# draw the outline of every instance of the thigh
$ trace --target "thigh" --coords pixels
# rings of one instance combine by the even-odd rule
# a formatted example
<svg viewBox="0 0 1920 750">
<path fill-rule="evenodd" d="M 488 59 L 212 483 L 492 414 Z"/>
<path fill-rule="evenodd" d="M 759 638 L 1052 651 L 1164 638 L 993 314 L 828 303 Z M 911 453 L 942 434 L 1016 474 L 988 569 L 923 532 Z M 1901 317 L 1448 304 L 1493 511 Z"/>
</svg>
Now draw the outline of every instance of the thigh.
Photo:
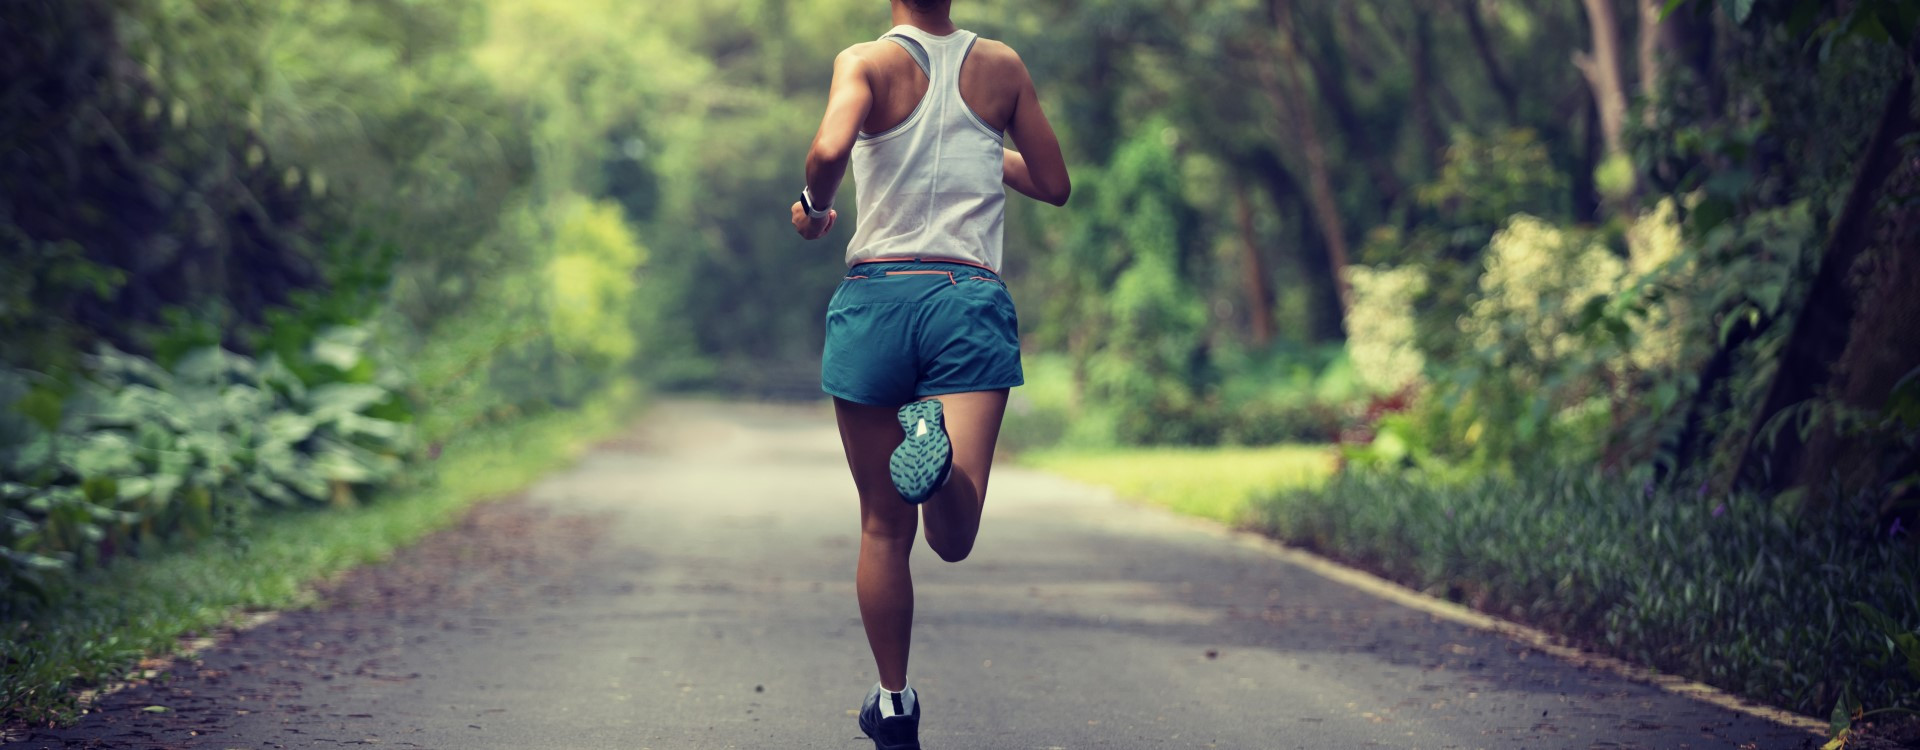
<svg viewBox="0 0 1920 750">
<path fill-rule="evenodd" d="M 836 397 L 834 401 L 836 417 L 845 453 L 860 500 L 863 531 L 910 538 L 916 529 L 918 518 L 915 507 L 903 501 L 892 484 L 888 463 L 893 450 L 900 444 L 903 434 L 898 422 L 896 408 L 867 405 Z"/>
<path fill-rule="evenodd" d="M 964 477 L 972 483 L 979 499 L 984 500 L 998 436 L 1009 395 L 1009 389 L 1001 389 L 944 394 L 930 397 L 941 401 L 945 424 L 952 444 L 956 478 Z"/>
</svg>

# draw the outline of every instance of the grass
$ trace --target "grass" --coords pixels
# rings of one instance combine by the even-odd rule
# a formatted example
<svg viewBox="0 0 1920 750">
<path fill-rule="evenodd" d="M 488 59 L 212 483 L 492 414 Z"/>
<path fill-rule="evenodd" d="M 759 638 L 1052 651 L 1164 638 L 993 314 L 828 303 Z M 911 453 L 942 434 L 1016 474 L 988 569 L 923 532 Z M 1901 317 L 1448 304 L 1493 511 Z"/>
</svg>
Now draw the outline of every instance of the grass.
<svg viewBox="0 0 1920 750">
<path fill-rule="evenodd" d="M 1254 499 L 1283 488 L 1308 489 L 1320 487 L 1333 472 L 1336 456 L 1325 446 L 1279 445 L 1260 447 L 1187 448 L 1162 447 L 1087 449 L 1056 448 L 1021 454 L 1018 459 L 1023 464 L 1115 490 L 1124 497 L 1145 501 L 1181 513 L 1238 525 L 1251 521 Z"/>
<path fill-rule="evenodd" d="M 1870 707 L 1920 706 L 1920 660 L 1909 663 L 1894 645 L 1920 635 L 1920 558 L 1912 541 L 1877 528 L 1872 509 L 1840 504 L 1817 515 L 1752 495 L 1715 496 L 1689 486 L 1634 485 L 1585 468 L 1534 471 L 1517 477 L 1479 476 L 1443 482 L 1417 473 L 1349 471 L 1314 490 L 1276 490 L 1254 501 L 1254 527 L 1287 542 L 1379 572 L 1414 588 L 1561 633 L 1592 647 L 1801 713 L 1823 717 L 1844 694 Z M 1862 604 L 1884 614 L 1884 626 L 1863 615 Z"/>
<path fill-rule="evenodd" d="M 1848 692 L 1871 707 L 1920 705 L 1920 667 L 1909 668 L 1892 644 L 1920 633 L 1920 559 L 1913 545 L 1843 511 L 1811 519 L 1753 497 L 1706 497 L 1693 490 L 1629 486 L 1588 471 L 1565 470 L 1515 478 L 1483 477 L 1448 482 L 1413 474 L 1356 471 L 1333 477 L 1334 456 L 1327 448 L 1294 445 L 1263 448 L 1054 448 L 1018 454 L 1020 463 L 1114 489 L 1121 495 L 1254 530 L 1368 569 L 1428 593 L 1565 634 L 1586 645 L 1800 713 L 1822 715 Z M 1855 601 L 1880 611 L 1892 626 L 1877 626 L 1857 613 Z"/>
<path fill-rule="evenodd" d="M 69 721 L 77 716 L 76 691 L 118 680 L 143 657 L 171 653 L 184 635 L 208 632 L 248 612 L 306 606 L 315 601 L 310 584 L 359 565 L 376 561 L 459 518 L 460 512 L 478 501 L 511 493 L 570 461 L 594 441 L 623 427 L 638 405 L 637 388 L 623 384 L 574 411 L 548 413 L 474 430 L 450 440 L 420 487 L 388 492 L 358 507 L 342 510 L 306 510 L 260 516 L 238 541 L 214 540 L 146 556 L 122 558 L 86 575 L 58 593 L 44 616 L 8 625 L 7 639 L 0 643 L 0 699 L 4 699 L 6 720 L 38 724 Z"/>
</svg>

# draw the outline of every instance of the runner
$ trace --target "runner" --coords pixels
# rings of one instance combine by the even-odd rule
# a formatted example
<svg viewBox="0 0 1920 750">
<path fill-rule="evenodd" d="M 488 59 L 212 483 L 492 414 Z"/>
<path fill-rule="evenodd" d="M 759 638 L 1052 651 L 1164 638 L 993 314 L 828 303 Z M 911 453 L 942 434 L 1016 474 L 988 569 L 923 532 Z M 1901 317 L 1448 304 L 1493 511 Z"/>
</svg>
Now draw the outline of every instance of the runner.
<svg viewBox="0 0 1920 750">
<path fill-rule="evenodd" d="M 826 112 L 809 154 L 801 200 L 791 207 L 793 225 L 805 240 L 825 236 L 838 217 L 831 206 L 850 162 L 858 185 L 858 225 L 844 255 L 850 270 L 828 306 L 822 389 L 833 397 L 843 445 L 860 499 L 862 526 L 856 593 L 879 678 L 860 709 L 858 724 L 880 750 L 917 749 L 920 703 L 907 678 L 913 598 L 908 559 L 922 517 L 929 547 L 948 563 L 967 558 L 978 531 L 993 453 L 1010 388 L 1023 383 L 1015 308 L 999 275 L 1006 186 L 1052 205 L 1065 205 L 1071 187 L 1058 141 L 1039 104 L 1028 70 L 1010 47 L 956 27 L 950 19 L 950 0 L 890 0 L 893 28 L 877 41 L 854 45 L 837 56 Z M 1020 151 L 1002 147 L 1009 137 Z"/>
</svg>

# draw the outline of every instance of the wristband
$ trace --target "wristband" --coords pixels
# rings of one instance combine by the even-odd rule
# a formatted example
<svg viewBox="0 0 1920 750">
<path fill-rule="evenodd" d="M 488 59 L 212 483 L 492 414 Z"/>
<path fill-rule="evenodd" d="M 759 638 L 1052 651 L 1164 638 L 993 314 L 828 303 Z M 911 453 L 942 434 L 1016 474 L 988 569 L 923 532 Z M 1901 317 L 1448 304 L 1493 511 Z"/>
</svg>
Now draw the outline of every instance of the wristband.
<svg viewBox="0 0 1920 750">
<path fill-rule="evenodd" d="M 803 187 L 801 194 L 800 202 L 803 209 L 810 220 L 819 220 L 825 218 L 830 210 L 830 206 L 826 207 L 816 208 L 815 203 L 811 198 L 810 191 L 807 187 Z"/>
</svg>

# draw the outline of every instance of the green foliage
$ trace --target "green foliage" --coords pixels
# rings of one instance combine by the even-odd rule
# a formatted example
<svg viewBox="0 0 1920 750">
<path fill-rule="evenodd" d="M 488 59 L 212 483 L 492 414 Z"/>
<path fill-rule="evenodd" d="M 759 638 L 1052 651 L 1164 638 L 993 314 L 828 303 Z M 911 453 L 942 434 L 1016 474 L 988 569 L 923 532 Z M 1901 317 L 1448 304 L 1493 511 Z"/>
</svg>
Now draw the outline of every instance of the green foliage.
<svg viewBox="0 0 1920 750">
<path fill-rule="evenodd" d="M 1205 308 L 1186 281 L 1189 269 L 1184 258 L 1192 246 L 1192 210 L 1182 198 L 1169 125 L 1149 125 L 1116 153 L 1113 165 L 1081 194 L 1084 208 L 1073 217 L 1075 227 L 1064 250 L 1050 259 L 1053 272 L 1084 291 L 1105 290 L 1098 305 L 1065 304 L 1048 308 L 1044 319 L 1054 330 L 1040 334 L 1067 340 L 1084 362 L 1083 388 L 1088 399 L 1113 407 L 1117 440 L 1133 444 L 1160 441 L 1180 443 L 1211 442 L 1216 438 L 1205 423 L 1184 417 L 1200 407 L 1199 392 L 1207 383 Z"/>
<path fill-rule="evenodd" d="M 1475 347 L 1461 335 L 1459 320 L 1470 313 L 1470 302 L 1480 286 L 1481 258 L 1492 239 L 1517 215 L 1552 217 L 1566 213 L 1560 197 L 1568 180 L 1556 166 L 1547 147 L 1531 129 L 1507 129 L 1483 137 L 1464 131 L 1455 133 L 1436 179 L 1418 187 L 1411 228 L 1389 223 L 1373 230 L 1359 252 L 1359 264 L 1369 267 L 1357 277 L 1355 308 L 1348 317 L 1361 320 L 1358 346 L 1405 360 L 1417 353 L 1404 349 L 1403 333 L 1383 340 L 1368 326 L 1399 319 L 1405 306 L 1411 309 L 1420 359 L 1440 366 L 1471 354 Z M 1370 296 L 1369 282 L 1376 276 L 1396 282 Z M 1408 273 L 1424 277 L 1417 285 Z M 1349 342 L 1356 337 L 1350 323 Z"/>
<path fill-rule="evenodd" d="M 26 618 L 5 617 L 8 638 L 0 641 L 0 720 L 39 723 L 74 719 L 76 690 L 101 687 L 123 677 L 141 656 L 167 654 L 179 648 L 182 634 L 208 632 L 248 613 L 312 605 L 312 584 L 355 566 L 389 557 L 394 551 L 451 522 L 474 503 L 508 494 L 572 459 L 594 441 L 627 425 L 638 400 L 630 382 L 603 389 L 585 408 L 481 427 L 453 436 L 421 484 L 384 494 L 376 501 L 345 509 L 304 508 L 259 516 L 249 529 L 244 544 L 165 544 L 143 556 L 120 556 L 49 586 L 48 603 Z"/>
<path fill-rule="evenodd" d="M 12 370 L 5 373 L 16 410 L 28 418 L 10 420 L 0 447 L 0 502 L 7 524 L 0 532 L 0 576 L 8 584 L 0 615 L 12 615 L 42 600 L 51 584 L 114 555 L 173 540 L 224 537 L 229 543 L 244 544 L 243 524 L 257 509 L 352 503 L 355 491 L 396 478 L 412 445 L 411 406 L 397 394 L 394 374 L 375 368 L 365 349 L 365 330 L 335 330 L 314 343 L 300 363 L 305 379 L 273 355 L 259 362 L 215 347 L 196 351 L 166 370 L 146 359 L 107 348 L 89 359 L 86 378 L 66 384 Z"/>
<path fill-rule="evenodd" d="M 1193 407 L 1177 416 L 1182 423 L 1158 434 L 1161 442 L 1174 435 L 1195 435 L 1196 445 L 1263 446 L 1290 443 L 1328 443 L 1352 420 L 1350 405 L 1364 398 L 1367 391 L 1351 363 L 1339 349 L 1291 350 L 1254 354 L 1225 347 L 1213 359 L 1220 383 L 1207 391 Z M 1026 384 L 1012 392 L 1000 439 L 1003 448 L 1016 454 L 1057 448 L 1071 451 L 1104 450 L 1120 447 L 1122 416 L 1113 404 L 1088 398 L 1074 378 L 1074 362 L 1064 355 L 1043 353 L 1024 357 Z"/>
<path fill-rule="evenodd" d="M 1248 523 L 1252 499 L 1280 489 L 1312 490 L 1322 485 L 1332 475 L 1335 463 L 1333 454 L 1323 446 L 1276 445 L 1272 446 L 1204 449 L 1167 447 L 1092 449 L 1055 449 L 1021 456 L 1023 464 L 1112 489 L 1122 497 L 1149 502 L 1180 513 L 1237 525 Z"/>
<path fill-rule="evenodd" d="M 1445 156 L 1445 163 L 1433 181 L 1416 189 L 1420 204 L 1439 218 L 1436 228 L 1451 227 L 1455 231 L 1478 229 L 1489 234 L 1518 212 L 1549 216 L 1565 212 L 1559 201 L 1568 179 L 1554 167 L 1549 151 L 1536 132 L 1528 129 L 1506 129 L 1482 137 L 1466 130 L 1455 134 Z"/>
<path fill-rule="evenodd" d="M 1695 490 L 1630 484 L 1581 469 L 1526 472 L 1512 478 L 1479 475 L 1450 481 L 1414 474 L 1347 471 L 1319 491 L 1278 492 L 1257 502 L 1262 525 L 1282 539 L 1371 567 L 1417 588 L 1589 640 L 1650 664 L 1807 714 L 1830 707 L 1849 683 L 1869 705 L 1909 705 L 1920 686 L 1920 676 L 1906 673 L 1886 630 L 1859 616 L 1852 602 L 1868 602 L 1906 633 L 1920 626 L 1920 601 L 1913 596 L 1920 565 L 1909 540 L 1889 537 L 1875 527 L 1870 514 L 1849 511 L 1837 518 L 1809 518 L 1752 496 L 1713 497 Z"/>
</svg>

